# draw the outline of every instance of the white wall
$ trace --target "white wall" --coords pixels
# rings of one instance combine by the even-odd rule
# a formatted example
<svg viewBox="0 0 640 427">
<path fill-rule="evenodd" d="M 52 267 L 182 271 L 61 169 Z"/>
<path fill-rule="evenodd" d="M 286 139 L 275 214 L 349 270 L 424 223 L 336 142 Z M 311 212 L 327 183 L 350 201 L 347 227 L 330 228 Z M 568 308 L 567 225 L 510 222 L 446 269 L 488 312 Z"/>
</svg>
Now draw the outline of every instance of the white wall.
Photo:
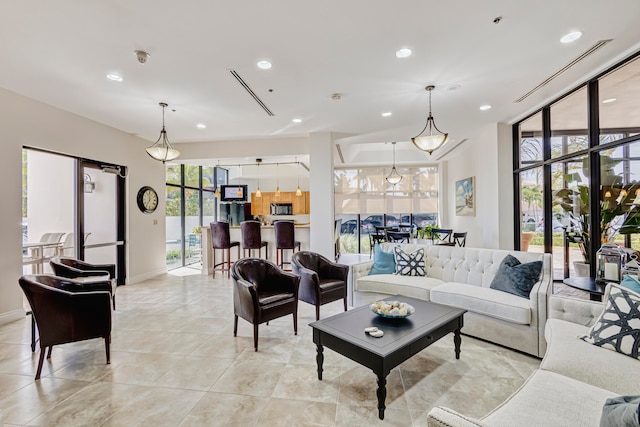
<svg viewBox="0 0 640 427">
<path fill-rule="evenodd" d="M 494 124 L 485 126 L 480 133 L 475 136 L 458 149 L 454 156 L 446 161 L 443 170 L 443 191 L 447 193 L 442 202 L 447 204 L 443 212 L 443 220 L 440 225 L 458 232 L 468 231 L 466 246 L 473 247 L 496 248 L 500 247 L 500 239 L 501 227 L 512 226 L 512 221 L 507 224 L 500 224 L 498 190 L 499 192 L 498 159 L 498 127 Z M 475 175 L 475 194 L 476 216 L 456 216 L 454 190 L 455 192 L 455 182 Z"/>
<path fill-rule="evenodd" d="M 23 316 L 21 291 L 17 283 L 22 271 L 21 252 L 21 237 L 22 146 L 28 146 L 91 159 L 128 166 L 130 171 L 127 180 L 127 275 L 130 281 L 138 281 L 166 271 L 165 260 L 165 228 L 164 221 L 165 209 L 164 198 L 160 196 L 160 205 L 154 214 L 148 215 L 141 213 L 136 206 L 136 193 L 141 186 L 149 185 L 155 188 L 159 195 L 164 194 L 165 170 L 163 164 L 150 158 L 144 150 L 151 143 L 123 132 L 8 91 L 0 88 L 0 145 L 3 149 L 3 155 L 0 159 L 0 168 L 3 172 L 3 201 L 0 205 L 0 234 L 4 238 L 0 249 L 0 324 Z M 155 108 L 155 104 L 150 102 L 149 108 Z"/>
</svg>

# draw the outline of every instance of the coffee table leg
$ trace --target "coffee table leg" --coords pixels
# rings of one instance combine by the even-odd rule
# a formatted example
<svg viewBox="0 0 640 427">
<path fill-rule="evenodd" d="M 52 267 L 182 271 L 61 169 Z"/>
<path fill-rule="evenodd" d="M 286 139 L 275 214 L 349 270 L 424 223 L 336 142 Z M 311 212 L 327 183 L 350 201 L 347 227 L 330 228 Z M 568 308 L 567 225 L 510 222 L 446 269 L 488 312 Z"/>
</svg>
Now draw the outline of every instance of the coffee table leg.
<svg viewBox="0 0 640 427">
<path fill-rule="evenodd" d="M 460 357 L 461 338 L 461 334 L 460 329 L 456 329 L 454 332 L 454 341 L 455 349 L 456 359 L 459 359 Z"/>
<path fill-rule="evenodd" d="M 324 359 L 323 352 L 323 346 L 319 344 L 317 344 L 317 354 L 316 358 L 317 366 L 318 379 L 322 381 L 323 363 Z"/>
<path fill-rule="evenodd" d="M 378 386 L 377 391 L 378 405 L 379 415 L 379 419 L 383 420 L 384 418 L 385 405 L 386 393 L 386 377 L 379 375 L 378 374 L 377 381 Z"/>
</svg>

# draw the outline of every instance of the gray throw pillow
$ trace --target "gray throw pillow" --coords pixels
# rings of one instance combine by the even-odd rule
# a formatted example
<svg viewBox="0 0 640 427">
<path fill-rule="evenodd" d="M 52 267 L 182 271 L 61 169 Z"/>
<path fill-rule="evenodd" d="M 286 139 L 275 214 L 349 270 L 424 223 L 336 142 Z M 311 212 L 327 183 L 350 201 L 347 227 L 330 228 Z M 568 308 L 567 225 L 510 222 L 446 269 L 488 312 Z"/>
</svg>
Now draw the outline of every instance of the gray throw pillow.
<svg viewBox="0 0 640 427">
<path fill-rule="evenodd" d="M 530 292 L 539 279 L 542 269 L 542 261 L 538 261 L 522 264 L 518 259 L 511 255 L 507 255 L 502 261 L 492 282 L 490 288 L 506 292 L 529 299 Z"/>
<path fill-rule="evenodd" d="M 600 427 L 617 427 L 621 426 L 630 427 L 640 427 L 640 396 L 618 396 L 618 397 L 607 399 L 603 408 L 600 423 Z"/>
</svg>

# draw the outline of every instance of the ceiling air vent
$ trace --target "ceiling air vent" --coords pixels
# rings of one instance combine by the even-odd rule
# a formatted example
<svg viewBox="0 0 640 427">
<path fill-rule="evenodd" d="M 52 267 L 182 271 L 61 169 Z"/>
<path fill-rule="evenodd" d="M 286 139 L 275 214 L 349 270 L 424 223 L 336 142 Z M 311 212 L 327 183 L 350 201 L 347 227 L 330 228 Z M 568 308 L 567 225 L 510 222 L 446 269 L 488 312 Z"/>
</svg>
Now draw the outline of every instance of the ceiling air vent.
<svg viewBox="0 0 640 427">
<path fill-rule="evenodd" d="M 559 70 L 557 71 L 524 95 L 512 102 L 517 103 L 522 101 L 531 95 L 563 73 L 599 49 L 607 44 L 613 40 L 611 38 L 606 40 L 600 40 L 595 44 L 572 61 Z"/>
<path fill-rule="evenodd" d="M 256 94 L 250 87 L 236 71 L 232 69 L 228 70 L 231 74 L 259 105 L 269 116 L 276 116 L 265 104 Z"/>
<path fill-rule="evenodd" d="M 336 147 L 341 163 L 345 163 L 343 154 L 341 149 L 340 144 L 336 144 Z"/>
</svg>

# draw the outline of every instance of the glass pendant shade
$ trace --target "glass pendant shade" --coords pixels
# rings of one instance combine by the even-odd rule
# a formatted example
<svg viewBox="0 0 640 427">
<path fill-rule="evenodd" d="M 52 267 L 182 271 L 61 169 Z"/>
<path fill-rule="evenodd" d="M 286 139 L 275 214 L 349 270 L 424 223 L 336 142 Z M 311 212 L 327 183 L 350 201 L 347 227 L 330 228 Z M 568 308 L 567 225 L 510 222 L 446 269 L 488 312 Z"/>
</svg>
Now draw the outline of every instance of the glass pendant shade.
<svg viewBox="0 0 640 427">
<path fill-rule="evenodd" d="M 163 115 L 163 119 L 162 121 L 163 125 L 158 140 L 151 146 L 145 149 L 146 151 L 153 159 L 164 162 L 173 160 L 180 156 L 180 152 L 172 147 L 167 137 L 164 121 L 164 109 L 169 105 L 162 102 L 158 104 L 162 107 Z"/>
<path fill-rule="evenodd" d="M 399 184 L 402 181 L 403 177 L 398 173 L 396 168 L 395 165 L 395 148 L 396 142 L 392 142 L 393 150 L 393 164 L 392 169 L 390 174 L 385 178 L 387 182 L 393 185 Z"/>
<path fill-rule="evenodd" d="M 275 193 L 275 195 L 276 197 L 280 197 L 281 193 L 279 186 L 277 186 Z"/>
<path fill-rule="evenodd" d="M 298 186 L 296 192 L 296 196 L 300 196 L 302 195 L 302 191 L 299 185 Z"/>
<path fill-rule="evenodd" d="M 431 93 L 436 87 L 430 85 L 425 88 L 429 93 L 429 113 L 426 125 L 420 133 L 420 134 L 410 139 L 415 147 L 430 154 L 445 144 L 448 140 L 448 134 L 440 131 L 436 126 L 431 110 Z"/>
</svg>

